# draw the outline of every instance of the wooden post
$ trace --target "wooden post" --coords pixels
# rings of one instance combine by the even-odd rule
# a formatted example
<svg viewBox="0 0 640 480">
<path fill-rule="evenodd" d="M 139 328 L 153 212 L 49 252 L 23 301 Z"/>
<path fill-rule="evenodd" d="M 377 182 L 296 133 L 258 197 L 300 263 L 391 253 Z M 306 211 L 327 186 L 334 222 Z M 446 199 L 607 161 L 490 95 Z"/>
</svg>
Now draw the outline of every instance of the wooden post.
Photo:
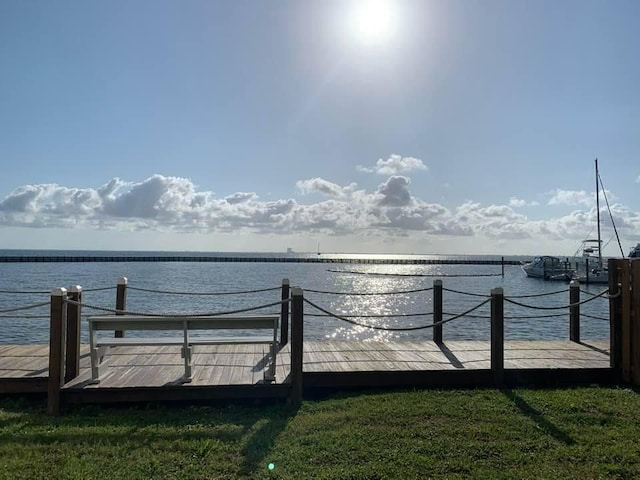
<svg viewBox="0 0 640 480">
<path fill-rule="evenodd" d="M 631 382 L 631 355 L 632 349 L 631 340 L 632 336 L 631 319 L 631 265 L 629 260 L 622 260 L 620 263 L 620 276 L 622 309 L 621 324 L 621 370 L 622 380 L 627 383 Z"/>
<path fill-rule="evenodd" d="M 442 322 L 443 314 L 443 293 L 442 280 L 438 279 L 433 282 L 433 323 L 438 325 L 433 326 L 433 341 L 437 344 L 441 344 L 443 341 L 443 325 L 437 323 Z"/>
<path fill-rule="evenodd" d="M 65 341 L 66 305 L 67 290 L 63 288 L 52 289 L 51 295 L 50 316 L 49 368 L 48 380 L 47 413 L 50 415 L 59 415 L 61 403 L 60 398 L 60 391 L 63 384 L 64 368 L 65 364 L 64 357 Z"/>
<path fill-rule="evenodd" d="M 126 309 L 127 285 L 128 281 L 126 277 L 119 277 L 117 285 L 116 306 L 116 310 L 119 310 L 121 312 L 116 312 L 116 315 L 123 315 L 123 311 L 127 310 Z M 115 338 L 124 338 L 124 332 L 119 330 L 115 330 Z"/>
<path fill-rule="evenodd" d="M 622 364 L 622 359 L 621 355 L 622 349 L 621 325 L 622 313 L 622 296 L 621 294 L 615 298 L 610 299 L 609 303 L 610 317 L 610 366 L 615 370 L 617 375 L 620 375 Z M 621 283 L 620 265 L 625 261 L 621 259 L 608 259 L 609 285 L 609 295 L 614 296 L 620 292 L 620 281 Z"/>
<path fill-rule="evenodd" d="M 640 259 L 632 259 L 631 264 L 632 285 L 631 292 L 631 332 L 632 358 L 631 381 L 635 386 L 640 386 Z"/>
<path fill-rule="evenodd" d="M 301 405 L 303 394 L 303 299 L 303 290 L 297 286 L 292 289 L 292 303 L 291 312 L 292 316 L 291 335 L 291 393 L 290 402 L 292 406 L 297 407 Z"/>
<path fill-rule="evenodd" d="M 503 278 L 505 275 L 505 266 L 504 257 L 505 256 L 501 257 L 501 274 Z"/>
<path fill-rule="evenodd" d="M 67 304 L 67 324 L 66 347 L 65 375 L 64 377 L 65 383 L 75 378 L 79 375 L 80 346 L 81 330 L 81 305 Z M 68 299 L 80 303 L 82 302 L 82 286 L 70 286 Z"/>
<path fill-rule="evenodd" d="M 504 382 L 504 294 L 502 288 L 495 288 L 491 290 L 491 369 L 493 373 L 494 384 L 500 387 Z"/>
<path fill-rule="evenodd" d="M 570 340 L 577 343 L 580 342 L 580 286 L 579 282 L 573 279 L 570 283 L 569 293 L 570 313 L 570 319 L 569 334 Z"/>
<path fill-rule="evenodd" d="M 282 346 L 288 344 L 289 316 L 289 308 L 290 284 L 289 279 L 283 279 L 282 282 L 281 299 L 283 302 L 281 305 L 280 330 L 281 337 L 280 344 Z"/>
</svg>

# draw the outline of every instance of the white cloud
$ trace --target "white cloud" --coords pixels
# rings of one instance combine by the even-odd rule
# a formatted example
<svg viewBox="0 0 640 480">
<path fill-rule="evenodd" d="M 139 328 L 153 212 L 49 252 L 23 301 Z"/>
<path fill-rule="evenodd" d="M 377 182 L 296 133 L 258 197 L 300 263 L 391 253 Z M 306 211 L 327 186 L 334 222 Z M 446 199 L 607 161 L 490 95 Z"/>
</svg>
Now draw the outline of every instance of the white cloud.
<svg viewBox="0 0 640 480">
<path fill-rule="evenodd" d="M 589 206 L 594 202 L 593 196 L 594 195 L 583 190 L 579 191 L 565 190 L 557 189 L 551 193 L 551 197 L 548 202 L 548 205 L 561 205 L 576 206 L 580 205 Z"/>
<path fill-rule="evenodd" d="M 376 173 L 382 175 L 396 175 L 400 173 L 408 173 L 412 171 L 421 170 L 425 171 L 429 168 L 419 159 L 411 157 L 402 157 L 401 155 L 393 154 L 386 160 L 379 159 L 374 167 L 367 167 L 359 165 L 356 167 L 358 171 L 369 173 Z"/>
<path fill-rule="evenodd" d="M 344 188 L 336 184 L 317 177 L 312 179 L 302 180 L 296 182 L 296 187 L 302 194 L 319 193 L 332 197 L 344 197 L 353 192 L 357 186 L 354 182 Z"/>
<path fill-rule="evenodd" d="M 532 220 L 513 210 L 528 203 L 514 197 L 505 205 L 482 205 L 476 202 L 469 202 L 450 208 L 415 197 L 410 190 L 411 178 L 394 174 L 372 191 L 358 190 L 355 183 L 343 186 L 318 178 L 298 181 L 296 185 L 301 193 L 322 193 L 329 198 L 318 202 L 302 203 L 292 198 L 261 201 L 255 192 L 238 192 L 218 197 L 212 192 L 199 190 L 190 179 L 155 174 L 141 182 L 128 182 L 115 178 L 99 188 L 74 188 L 51 184 L 21 186 L 0 201 L 0 227 L 68 228 L 134 232 L 182 232 L 208 234 L 304 235 L 309 233 L 354 238 L 405 238 L 417 244 L 428 236 L 477 237 L 497 246 L 500 241 L 517 241 L 526 239 L 569 240 L 577 245 L 595 226 L 596 208 L 577 209 L 564 216 L 547 220 Z M 640 239 L 640 213 L 614 203 L 611 208 L 619 232 L 627 239 Z M 557 190 L 554 195 L 557 201 L 581 201 L 587 203 L 588 193 Z M 612 228 L 603 206 L 602 225 L 604 239 L 612 235 Z"/>
<path fill-rule="evenodd" d="M 531 206 L 535 206 L 539 205 L 538 202 L 534 201 L 527 202 L 526 200 L 520 199 L 514 196 L 510 198 L 508 206 L 509 205 L 510 207 L 517 208 Z"/>
</svg>

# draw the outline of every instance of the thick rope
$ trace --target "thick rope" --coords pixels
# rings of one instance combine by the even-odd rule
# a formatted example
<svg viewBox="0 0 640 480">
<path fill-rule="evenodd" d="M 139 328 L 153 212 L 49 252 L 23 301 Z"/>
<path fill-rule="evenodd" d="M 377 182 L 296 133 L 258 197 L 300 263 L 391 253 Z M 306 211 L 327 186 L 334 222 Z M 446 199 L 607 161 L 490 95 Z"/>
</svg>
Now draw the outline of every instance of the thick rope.
<svg viewBox="0 0 640 480">
<path fill-rule="evenodd" d="M 18 291 L 0 290 L 0 294 L 47 294 L 47 295 L 51 293 L 51 291 Z"/>
<path fill-rule="evenodd" d="M 579 314 L 584 317 L 593 319 L 605 321 L 609 321 L 611 319 L 607 317 L 605 317 L 595 316 L 583 313 Z"/>
<path fill-rule="evenodd" d="M 227 311 L 187 314 L 172 314 L 160 313 L 138 312 L 126 310 L 120 310 L 109 308 L 96 306 L 67 299 L 64 301 L 71 305 L 79 306 L 85 308 L 112 313 L 120 315 L 142 316 L 159 317 L 184 318 L 211 317 L 237 314 L 259 310 L 270 307 L 281 305 L 290 301 L 289 299 L 259 306 Z"/>
<path fill-rule="evenodd" d="M 335 273 L 342 273 L 362 275 L 381 276 L 408 277 L 491 277 L 502 276 L 502 273 L 494 274 L 413 274 L 391 273 L 363 272 L 344 270 L 327 270 L 328 272 Z"/>
<path fill-rule="evenodd" d="M 48 319 L 51 317 L 48 315 L 0 315 L 0 318 L 24 319 Z"/>
<path fill-rule="evenodd" d="M 543 293 L 539 294 L 519 295 L 511 295 L 508 297 L 513 298 L 530 298 L 547 296 L 559 294 L 568 292 L 568 288 L 563 290 L 559 290 L 559 291 Z"/>
<path fill-rule="evenodd" d="M 521 307 L 539 310 L 552 310 L 565 309 L 576 306 L 582 305 L 590 302 L 594 300 L 607 294 L 609 290 L 606 290 L 598 295 L 583 301 L 562 306 L 549 307 L 545 307 L 529 305 L 518 302 L 507 297 L 504 297 L 504 301 L 508 302 Z"/>
<path fill-rule="evenodd" d="M 304 289 L 304 292 L 308 292 L 312 293 L 333 295 L 356 296 L 395 295 L 408 294 L 410 293 L 425 292 L 433 290 L 433 286 L 428 288 L 425 288 L 409 290 L 398 291 L 384 292 L 342 292 L 328 291 L 318 290 Z"/>
<path fill-rule="evenodd" d="M 276 287 L 252 290 L 242 291 L 220 292 L 204 292 L 182 291 L 172 291 L 151 289 L 129 286 L 126 289 L 151 293 L 174 295 L 197 296 L 217 296 L 230 295 L 249 294 L 279 290 L 283 287 Z"/>
<path fill-rule="evenodd" d="M 432 328 L 435 326 L 442 325 L 456 319 L 464 316 L 472 312 L 491 301 L 489 298 L 478 305 L 456 316 L 424 326 L 412 327 L 382 327 L 359 323 L 343 316 L 337 315 L 317 305 L 305 298 L 303 298 L 304 302 L 326 314 L 332 317 L 354 325 L 372 329 L 374 330 L 393 331 L 412 331 Z"/>
<path fill-rule="evenodd" d="M 18 291 L 0 290 L 0 294 L 34 294 L 45 295 L 43 294 L 49 295 L 51 292 L 51 290 L 45 291 Z M 91 292 L 107 290 L 115 289 L 115 286 L 110 286 L 108 287 L 104 287 L 88 289 L 83 289 L 82 292 Z"/>
<path fill-rule="evenodd" d="M 24 310 L 27 310 L 49 305 L 51 301 L 46 301 L 48 302 L 44 302 L 36 304 L 26 306 L 10 308 L 11 309 L 4 309 L 0 310 L 0 313 L 7 313 Z"/>
<path fill-rule="evenodd" d="M 94 292 L 101 291 L 112 290 L 118 288 L 115 286 L 109 286 L 105 287 L 101 287 L 88 289 L 83 289 L 82 292 Z"/>
<path fill-rule="evenodd" d="M 465 295 L 479 297 L 486 298 L 490 298 L 490 295 L 473 293 L 461 291 L 456 290 L 443 287 L 443 291 Z"/>
</svg>

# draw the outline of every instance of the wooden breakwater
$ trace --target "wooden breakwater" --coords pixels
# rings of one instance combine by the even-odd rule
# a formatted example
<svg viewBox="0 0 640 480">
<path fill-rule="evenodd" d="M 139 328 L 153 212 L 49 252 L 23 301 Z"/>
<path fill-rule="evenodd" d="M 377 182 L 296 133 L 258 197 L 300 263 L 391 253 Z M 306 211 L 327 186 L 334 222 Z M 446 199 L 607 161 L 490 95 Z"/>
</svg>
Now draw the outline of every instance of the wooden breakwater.
<svg viewBox="0 0 640 480">
<path fill-rule="evenodd" d="M 0 263 L 54 263 L 85 262 L 186 262 L 245 263 L 328 263 L 361 264 L 419 265 L 520 265 L 520 261 L 502 259 L 451 259 L 401 258 L 372 258 L 350 257 L 336 257 L 325 255 L 315 257 L 263 256 L 215 256 L 179 255 L 175 256 L 155 255 L 150 256 L 136 255 L 128 255 L 124 256 L 114 255 L 100 256 L 96 255 L 82 256 L 68 256 L 64 255 L 56 256 L 17 256 L 0 256 Z"/>
</svg>

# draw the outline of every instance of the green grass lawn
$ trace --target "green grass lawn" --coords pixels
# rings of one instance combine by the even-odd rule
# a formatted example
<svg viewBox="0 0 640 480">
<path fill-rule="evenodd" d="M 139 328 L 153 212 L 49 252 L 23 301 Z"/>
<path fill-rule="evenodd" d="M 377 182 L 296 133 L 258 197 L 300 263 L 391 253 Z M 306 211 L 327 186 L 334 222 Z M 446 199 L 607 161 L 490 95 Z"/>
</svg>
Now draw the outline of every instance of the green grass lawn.
<svg viewBox="0 0 640 480">
<path fill-rule="evenodd" d="M 220 479 L 245 478 L 328 479 L 519 478 L 640 478 L 640 395 L 632 390 L 612 388 L 579 388 L 550 390 L 449 390 L 358 394 L 304 402 L 298 412 L 281 405 L 243 406 L 154 406 L 134 408 L 85 407 L 68 411 L 61 418 L 46 417 L 43 406 L 13 399 L 0 400 L 0 479 Z"/>
</svg>

